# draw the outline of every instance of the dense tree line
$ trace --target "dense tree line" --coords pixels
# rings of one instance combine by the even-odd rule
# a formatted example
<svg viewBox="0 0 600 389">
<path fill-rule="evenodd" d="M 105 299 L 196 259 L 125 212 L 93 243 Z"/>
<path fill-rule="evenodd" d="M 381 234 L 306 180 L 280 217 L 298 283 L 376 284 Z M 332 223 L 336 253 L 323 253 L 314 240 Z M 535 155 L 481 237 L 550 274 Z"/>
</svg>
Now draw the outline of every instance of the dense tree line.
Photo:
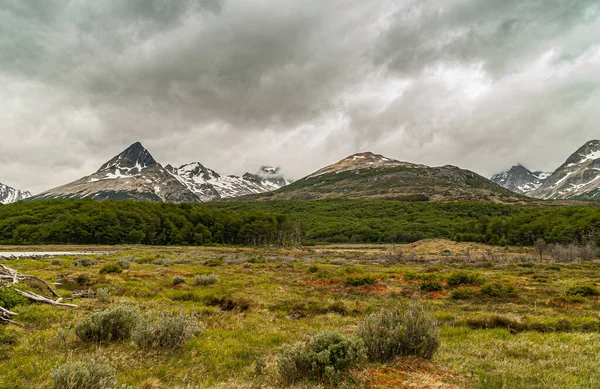
<svg viewBox="0 0 600 389">
<path fill-rule="evenodd" d="M 173 204 L 124 201 L 55 200 L 49 201 L 29 202 L 0 206 L 0 244 L 137 244 L 160 245 L 202 245 L 221 244 L 244 245 L 281 245 L 290 244 L 372 242 L 393 243 L 411 242 L 426 238 L 445 238 L 494 244 L 531 245 L 539 238 L 549 243 L 580 243 L 588 241 L 600 242 L 600 208 L 588 205 L 562 207 L 508 205 L 485 203 L 441 203 L 359 200 L 281 201 L 255 202 L 227 202 L 196 204 Z"/>
<path fill-rule="evenodd" d="M 121 201 L 98 202 L 90 200 L 55 200 L 51 201 L 25 202 L 0 207 L 0 242 L 4 244 L 110 244 L 187 245 L 227 244 L 258 245 L 283 244 L 290 239 L 296 239 L 284 215 L 259 211 L 241 212 L 229 210 L 210 210 L 191 204 L 175 204 Z"/>
</svg>

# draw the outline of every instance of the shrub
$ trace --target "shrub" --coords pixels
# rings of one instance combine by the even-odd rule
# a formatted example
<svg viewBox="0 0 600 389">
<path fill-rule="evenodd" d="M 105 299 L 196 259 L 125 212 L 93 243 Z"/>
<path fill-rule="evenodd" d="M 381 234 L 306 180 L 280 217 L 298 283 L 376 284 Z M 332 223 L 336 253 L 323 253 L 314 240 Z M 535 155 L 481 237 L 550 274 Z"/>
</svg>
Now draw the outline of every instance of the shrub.
<svg viewBox="0 0 600 389">
<path fill-rule="evenodd" d="M 96 261 L 92 259 L 88 258 L 77 258 L 73 260 L 73 266 L 76 267 L 88 267 L 92 266 L 96 264 Z"/>
<path fill-rule="evenodd" d="M 345 337 L 339 333 L 329 332 L 323 332 L 315 336 L 306 343 L 299 343 L 293 346 L 284 346 L 279 353 L 277 364 L 280 377 L 284 383 L 289 384 L 303 380 L 321 380 L 325 379 L 331 382 L 339 378 L 339 373 L 359 363 L 365 359 L 365 350 L 361 340 Z"/>
<path fill-rule="evenodd" d="M 578 286 L 575 286 L 570 288 L 567 293 L 570 295 L 585 297 L 595 296 L 599 296 L 600 294 L 600 289 L 594 286 L 588 285 L 582 285 Z"/>
<path fill-rule="evenodd" d="M 94 293 L 94 297 L 100 301 L 104 302 L 108 301 L 110 294 L 109 290 L 106 288 L 98 288 Z"/>
<path fill-rule="evenodd" d="M 354 286 L 372 285 L 376 282 L 376 278 L 372 276 L 349 276 L 351 277 L 346 277 L 345 281 L 347 285 Z"/>
<path fill-rule="evenodd" d="M 423 281 L 420 286 L 420 290 L 425 292 L 442 291 L 443 289 L 443 285 L 438 281 Z"/>
<path fill-rule="evenodd" d="M 308 268 L 308 272 L 313 273 L 315 273 L 319 271 L 319 267 L 316 265 L 312 265 Z"/>
<path fill-rule="evenodd" d="M 448 286 L 467 285 L 482 285 L 485 280 L 481 275 L 464 271 L 458 271 L 452 273 L 447 279 Z"/>
<path fill-rule="evenodd" d="M 429 315 L 423 305 L 415 301 L 404 307 L 397 307 L 392 310 L 384 310 L 371 315 L 364 319 L 359 329 L 359 337 L 363 340 L 369 360 L 375 362 L 382 362 L 389 361 L 399 356 L 415 356 L 430 360 L 440 345 L 440 337 L 437 325 Z"/>
<path fill-rule="evenodd" d="M 204 262 L 204 266 L 212 267 L 216 267 L 224 265 L 224 261 L 221 259 L 210 259 Z M 252 264 L 252 261 L 248 261 L 251 262 Z"/>
<path fill-rule="evenodd" d="M 167 314 L 161 313 L 148 316 L 142 318 L 134 333 L 134 342 L 142 349 L 167 349 L 174 350 L 183 347 L 187 341 L 193 337 L 199 332 L 201 328 L 197 320 L 192 316 L 182 312 L 177 314 Z"/>
<path fill-rule="evenodd" d="M 202 285 L 203 286 L 215 284 L 219 281 L 219 276 L 215 274 L 206 274 L 202 275 L 198 275 L 196 276 L 194 281 L 194 285 L 198 286 Z"/>
<path fill-rule="evenodd" d="M 75 330 L 76 334 L 82 341 L 95 342 L 107 342 L 124 340 L 130 338 L 137 322 L 139 317 L 139 312 L 137 308 L 130 306 L 119 305 L 110 307 L 105 310 L 95 312 L 77 325 Z"/>
<path fill-rule="evenodd" d="M 122 269 L 130 269 L 131 267 L 131 262 L 127 260 L 120 260 L 116 262 Z"/>
<path fill-rule="evenodd" d="M 11 309 L 18 305 L 27 305 L 31 303 L 29 299 L 17 293 L 14 289 L 9 287 L 10 288 L 4 288 L 0 289 L 0 306 L 7 309 Z"/>
<path fill-rule="evenodd" d="M 250 305 L 249 301 L 245 299 L 234 299 L 227 297 L 221 297 L 211 296 L 206 299 L 206 305 L 211 306 L 217 306 L 223 311 L 231 311 L 235 309 L 239 309 L 239 311 L 243 312 L 249 309 Z"/>
<path fill-rule="evenodd" d="M 53 389 L 113 389 L 116 384 L 116 377 L 115 370 L 104 361 L 91 358 L 87 360 L 76 362 L 68 362 L 55 368 L 51 373 L 53 380 Z"/>
<path fill-rule="evenodd" d="M 513 298 L 517 296 L 517 293 L 514 285 L 508 284 L 503 284 L 498 282 L 494 282 L 496 283 L 487 284 L 482 287 L 481 293 L 489 297 L 498 298 Z"/>
<path fill-rule="evenodd" d="M 99 272 L 101 274 L 118 273 L 122 273 L 123 269 L 120 265 L 114 262 L 113 262 L 103 265 Z"/>
<path fill-rule="evenodd" d="M 172 279 L 172 285 L 174 286 L 186 283 L 186 281 L 185 277 L 178 275 Z"/>
<path fill-rule="evenodd" d="M 468 300 L 477 298 L 479 295 L 479 291 L 467 288 L 457 288 L 451 292 L 450 297 L 451 298 L 455 300 Z"/>
</svg>

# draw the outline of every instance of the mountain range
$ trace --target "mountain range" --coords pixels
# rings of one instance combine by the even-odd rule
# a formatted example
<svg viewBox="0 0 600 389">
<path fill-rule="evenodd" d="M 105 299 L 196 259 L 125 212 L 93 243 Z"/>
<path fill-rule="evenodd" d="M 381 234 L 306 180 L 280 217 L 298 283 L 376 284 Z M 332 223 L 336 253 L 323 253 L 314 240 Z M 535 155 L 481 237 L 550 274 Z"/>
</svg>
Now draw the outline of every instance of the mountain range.
<svg viewBox="0 0 600 389">
<path fill-rule="evenodd" d="M 160 202 L 203 202 L 265 192 L 276 189 L 289 182 L 280 176 L 278 168 L 263 167 L 256 174 L 246 173 L 243 177 L 231 176 L 223 176 L 197 162 L 186 164 L 176 168 L 170 165 L 164 167 L 154 159 L 148 150 L 143 147 L 141 143 L 136 142 L 121 153 L 102 165 L 99 170 L 92 174 L 75 181 L 44 192 L 30 198 L 30 200 L 66 198 L 78 199 L 87 198 L 98 200 L 115 199 L 119 200 L 126 199 Z"/>
<path fill-rule="evenodd" d="M 490 180 L 510 190 L 533 198 L 544 199 L 565 199 L 596 200 L 600 199 L 600 140 L 593 140 L 586 143 L 574 153 L 560 166 L 553 173 L 533 172 L 521 165 L 514 166 L 507 171 L 493 176 Z"/>
<path fill-rule="evenodd" d="M 586 143 L 553 172 L 532 171 L 519 164 L 504 172 L 495 175 L 489 180 L 471 171 L 450 165 L 435 167 L 400 161 L 369 152 L 355 154 L 293 182 L 283 177 L 279 168 L 264 166 L 255 173 L 247 173 L 242 176 L 221 175 L 198 162 L 193 162 L 177 167 L 159 164 L 138 141 L 104 164 L 95 172 L 78 180 L 44 192 L 32 197 L 30 193 L 0 184 L 0 202 L 4 204 L 27 199 L 88 198 L 97 200 L 116 199 L 163 202 L 201 202 L 232 199 L 255 200 L 294 199 L 358 198 L 401 199 L 415 201 L 484 201 L 507 202 L 525 201 L 529 198 L 548 199 L 600 199 L 600 141 L 594 140 Z"/>
</svg>

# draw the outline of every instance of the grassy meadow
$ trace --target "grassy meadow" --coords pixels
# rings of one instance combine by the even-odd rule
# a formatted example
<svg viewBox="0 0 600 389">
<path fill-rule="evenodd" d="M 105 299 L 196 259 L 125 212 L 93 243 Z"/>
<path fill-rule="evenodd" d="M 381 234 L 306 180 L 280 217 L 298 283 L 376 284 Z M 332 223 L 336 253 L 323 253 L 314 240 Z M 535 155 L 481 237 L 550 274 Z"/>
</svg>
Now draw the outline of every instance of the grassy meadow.
<svg viewBox="0 0 600 389">
<path fill-rule="evenodd" d="M 55 250 L 110 250 L 109 255 L 102 255 L 0 260 L 18 272 L 38 276 L 52 283 L 65 302 L 77 303 L 78 308 L 19 303 L 14 303 L 15 320 L 24 326 L 0 325 L 0 388 L 53 388 L 53 371 L 59 366 L 93 358 L 114 368 L 119 388 L 284 388 L 276 366 L 280 348 L 327 330 L 353 335 L 366 315 L 418 298 L 440 326 L 441 346 L 431 360 L 404 358 L 384 363 L 363 362 L 346 371 L 336 383 L 298 382 L 290 387 L 399 388 L 600 388 L 600 296 L 600 262 L 554 263 L 549 255 L 541 261 L 534 248 L 490 246 L 441 240 L 426 240 L 399 246 L 367 245 L 316 246 L 304 249 L 196 248 L 127 246 L 105 247 L 51 247 Z M 185 312 L 199 328 L 179 349 L 142 349 L 129 339 L 107 342 L 83 341 L 76 326 L 95 312 L 120 305 L 134 306 L 147 315 Z M 75 291 L 93 291 L 87 298 L 73 297 Z"/>
</svg>

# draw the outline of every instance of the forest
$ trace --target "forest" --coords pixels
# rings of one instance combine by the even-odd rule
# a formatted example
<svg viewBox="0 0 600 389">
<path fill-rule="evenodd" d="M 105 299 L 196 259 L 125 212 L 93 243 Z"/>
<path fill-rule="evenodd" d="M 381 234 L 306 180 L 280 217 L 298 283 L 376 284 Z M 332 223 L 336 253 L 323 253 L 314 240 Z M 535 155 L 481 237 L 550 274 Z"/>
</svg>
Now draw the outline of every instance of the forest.
<svg viewBox="0 0 600 389">
<path fill-rule="evenodd" d="M 550 243 L 582 243 L 590 241 L 600 243 L 600 208 L 594 205 L 556 206 L 510 205 L 486 203 L 442 203 L 360 200 L 278 201 L 252 202 L 217 202 L 198 204 L 173 204 L 125 201 L 53 200 L 20 203 L 0 206 L 0 243 L 25 245 L 36 244 L 97 244 L 192 245 L 275 245 L 279 246 L 310 245 L 325 243 L 408 243 L 427 238 L 446 238 L 458 241 L 478 242 L 496 245 L 533 245 L 538 238 Z"/>
</svg>

